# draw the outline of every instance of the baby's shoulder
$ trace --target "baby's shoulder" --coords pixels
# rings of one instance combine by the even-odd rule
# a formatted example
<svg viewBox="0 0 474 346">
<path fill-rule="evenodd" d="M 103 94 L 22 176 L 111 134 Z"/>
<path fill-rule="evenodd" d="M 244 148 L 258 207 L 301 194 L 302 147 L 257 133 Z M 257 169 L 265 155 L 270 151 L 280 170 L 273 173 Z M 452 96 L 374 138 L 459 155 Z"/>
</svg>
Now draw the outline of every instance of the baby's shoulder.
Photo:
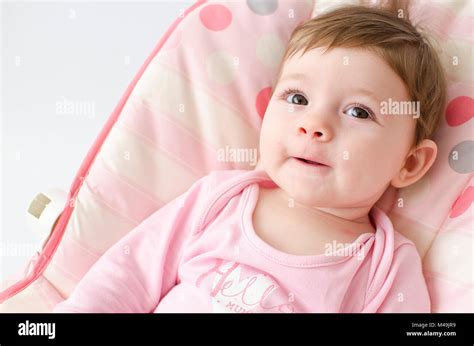
<svg viewBox="0 0 474 346">
<path fill-rule="evenodd" d="M 202 191 L 206 194 L 207 199 L 217 198 L 215 197 L 222 193 L 221 192 L 229 187 L 239 183 L 239 182 L 244 176 L 248 175 L 250 171 L 242 170 L 213 170 L 206 175 L 200 178 L 200 183 L 206 188 Z"/>
<path fill-rule="evenodd" d="M 266 175 L 263 171 L 251 170 L 240 170 L 236 169 L 234 170 L 230 169 L 228 170 L 214 170 L 209 172 L 206 176 L 202 178 L 206 181 L 206 185 L 208 186 L 208 191 L 215 190 L 226 190 L 231 189 L 234 187 L 238 189 L 240 188 L 244 188 L 254 182 L 264 180 L 268 177 Z"/>
<path fill-rule="evenodd" d="M 213 170 L 208 173 L 205 177 L 209 184 L 214 186 L 218 186 L 230 180 L 232 180 L 245 174 L 251 172 L 247 170 L 232 170 L 228 169 L 230 170 Z"/>
<path fill-rule="evenodd" d="M 404 252 L 410 252 L 414 251 L 414 252 L 418 253 L 417 247 L 413 241 L 398 231 L 394 229 L 394 253 L 398 253 L 402 252 L 400 251 L 403 247 Z"/>
<path fill-rule="evenodd" d="M 205 176 L 201 178 L 202 183 L 205 187 L 201 190 L 202 200 L 202 204 L 206 206 L 204 215 L 201 218 L 200 225 L 201 228 L 205 226 L 209 220 L 213 218 L 226 204 L 231 198 L 242 191 L 246 187 L 253 182 L 261 179 L 262 173 L 250 170 L 213 170 Z"/>
</svg>

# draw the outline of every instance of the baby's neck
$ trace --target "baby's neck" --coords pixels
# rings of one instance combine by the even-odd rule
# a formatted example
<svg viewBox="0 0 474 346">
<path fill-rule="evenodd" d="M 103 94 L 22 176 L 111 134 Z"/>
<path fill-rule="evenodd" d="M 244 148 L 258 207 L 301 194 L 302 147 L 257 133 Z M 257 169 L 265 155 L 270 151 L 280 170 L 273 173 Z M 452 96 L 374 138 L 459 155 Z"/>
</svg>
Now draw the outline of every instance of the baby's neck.
<svg viewBox="0 0 474 346">
<path fill-rule="evenodd" d="M 287 208 L 291 209 L 291 212 L 306 220 L 315 218 L 316 219 L 325 219 L 331 223 L 338 224 L 343 227 L 353 229 L 365 229 L 365 232 L 375 232 L 375 228 L 370 219 L 369 214 L 372 207 L 371 205 L 361 207 L 347 208 L 331 208 L 311 207 L 300 204 L 295 201 L 291 204 L 291 208 L 289 208 L 289 202 L 290 198 L 285 191 L 278 187 L 277 187 L 268 192 L 269 194 L 274 196 L 274 203 L 277 203 L 280 208 Z"/>
</svg>

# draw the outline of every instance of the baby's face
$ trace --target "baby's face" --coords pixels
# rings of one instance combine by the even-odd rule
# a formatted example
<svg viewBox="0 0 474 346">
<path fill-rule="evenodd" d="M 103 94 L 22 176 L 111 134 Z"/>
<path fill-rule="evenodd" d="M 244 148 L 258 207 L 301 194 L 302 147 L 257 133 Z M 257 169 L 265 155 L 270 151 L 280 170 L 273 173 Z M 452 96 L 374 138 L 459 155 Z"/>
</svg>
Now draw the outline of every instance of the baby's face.
<svg viewBox="0 0 474 346">
<path fill-rule="evenodd" d="M 380 197 L 403 166 L 414 136 L 416 121 L 412 115 L 381 115 L 382 102 L 401 102 L 410 100 L 406 87 L 401 79 L 382 58 L 369 50 L 349 48 L 335 48 L 324 53 L 320 47 L 309 51 L 302 56 L 298 53 L 286 62 L 265 114 L 260 135 L 261 166 L 278 186 L 298 202 L 313 207 L 345 207 L 372 206 Z M 324 166 L 304 162 L 298 158 L 321 162 Z"/>
</svg>

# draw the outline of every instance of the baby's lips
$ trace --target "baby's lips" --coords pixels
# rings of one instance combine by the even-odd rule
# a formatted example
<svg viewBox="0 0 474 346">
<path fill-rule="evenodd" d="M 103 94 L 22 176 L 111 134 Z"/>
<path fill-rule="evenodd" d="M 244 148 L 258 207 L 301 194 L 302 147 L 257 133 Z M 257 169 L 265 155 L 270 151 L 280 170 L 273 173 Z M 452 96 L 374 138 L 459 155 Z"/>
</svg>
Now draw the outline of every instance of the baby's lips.
<svg viewBox="0 0 474 346">
<path fill-rule="evenodd" d="M 323 162 L 318 159 L 314 158 L 310 158 L 306 156 L 292 156 L 292 158 L 299 160 L 302 162 L 305 161 L 311 161 L 320 165 L 321 166 L 331 167 L 325 162 Z"/>
<path fill-rule="evenodd" d="M 301 159 L 314 162 L 325 166 L 329 166 L 326 162 L 316 157 L 306 156 L 293 156 L 293 158 L 297 159 Z"/>
</svg>

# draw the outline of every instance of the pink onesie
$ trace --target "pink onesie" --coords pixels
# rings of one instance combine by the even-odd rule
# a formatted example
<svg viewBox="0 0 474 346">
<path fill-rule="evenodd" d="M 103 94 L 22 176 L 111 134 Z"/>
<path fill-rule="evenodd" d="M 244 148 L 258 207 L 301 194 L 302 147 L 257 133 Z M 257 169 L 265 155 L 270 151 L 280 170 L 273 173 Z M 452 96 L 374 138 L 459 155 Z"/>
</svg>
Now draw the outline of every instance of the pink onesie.
<svg viewBox="0 0 474 346">
<path fill-rule="evenodd" d="M 252 216 L 259 194 L 259 186 L 275 187 L 264 171 L 213 171 L 197 181 L 189 190 L 154 213 L 108 250 L 92 267 L 76 287 L 69 298 L 55 306 L 54 312 L 328 312 L 430 312 L 430 299 L 423 275 L 420 257 L 413 243 L 394 230 L 391 221 L 383 211 L 375 206 L 371 209 L 370 219 L 376 229 L 375 234 L 365 232 L 352 244 L 345 245 L 328 254 L 300 256 L 285 253 L 274 248 L 260 238 L 253 229 Z"/>
</svg>

